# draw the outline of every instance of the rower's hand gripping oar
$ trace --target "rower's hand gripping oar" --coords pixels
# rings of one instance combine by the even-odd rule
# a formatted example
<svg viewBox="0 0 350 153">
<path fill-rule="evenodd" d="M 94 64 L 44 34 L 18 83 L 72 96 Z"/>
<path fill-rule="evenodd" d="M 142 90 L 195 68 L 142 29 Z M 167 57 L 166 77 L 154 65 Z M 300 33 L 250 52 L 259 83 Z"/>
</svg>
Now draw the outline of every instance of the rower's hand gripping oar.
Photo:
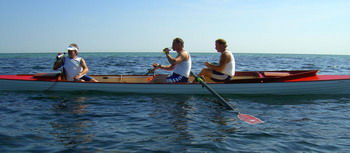
<svg viewBox="0 0 350 153">
<path fill-rule="evenodd" d="M 158 68 L 158 66 L 157 68 L 154 64 L 152 69 L 148 69 L 148 72 L 144 75 L 148 75 L 151 74 L 155 75 L 155 73 Z"/>
<path fill-rule="evenodd" d="M 250 124 L 255 124 L 264 123 L 263 121 L 258 118 L 247 114 L 243 114 L 237 111 L 230 105 L 216 92 L 211 88 L 199 77 L 194 73 L 191 70 L 191 75 L 195 77 L 196 81 L 200 83 L 201 85 L 207 89 L 216 97 L 220 100 L 220 101 L 227 109 L 232 110 L 236 113 L 238 118 L 243 121 Z"/>
<path fill-rule="evenodd" d="M 145 74 L 144 75 L 154 74 L 155 72 L 155 68 L 151 69 L 148 69 L 148 72 Z"/>
</svg>

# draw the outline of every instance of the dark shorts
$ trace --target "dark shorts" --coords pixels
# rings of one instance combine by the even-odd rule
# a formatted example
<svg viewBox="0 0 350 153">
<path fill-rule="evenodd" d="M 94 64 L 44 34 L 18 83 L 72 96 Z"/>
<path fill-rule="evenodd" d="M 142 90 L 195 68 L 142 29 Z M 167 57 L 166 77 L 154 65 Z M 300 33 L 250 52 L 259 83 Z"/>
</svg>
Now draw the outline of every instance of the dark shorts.
<svg viewBox="0 0 350 153">
<path fill-rule="evenodd" d="M 213 70 L 212 71 L 212 75 L 211 79 L 216 82 L 223 82 L 231 80 L 232 77 L 230 75 L 224 74 L 220 72 Z"/>
<path fill-rule="evenodd" d="M 80 78 L 81 79 L 85 81 L 89 81 L 93 79 L 93 78 L 87 75 L 85 75 Z"/>
<path fill-rule="evenodd" d="M 178 75 L 180 74 L 173 73 L 172 75 L 166 78 L 166 81 L 169 83 L 184 82 L 188 83 L 186 82 L 188 82 L 188 78 L 184 76 Z"/>
</svg>

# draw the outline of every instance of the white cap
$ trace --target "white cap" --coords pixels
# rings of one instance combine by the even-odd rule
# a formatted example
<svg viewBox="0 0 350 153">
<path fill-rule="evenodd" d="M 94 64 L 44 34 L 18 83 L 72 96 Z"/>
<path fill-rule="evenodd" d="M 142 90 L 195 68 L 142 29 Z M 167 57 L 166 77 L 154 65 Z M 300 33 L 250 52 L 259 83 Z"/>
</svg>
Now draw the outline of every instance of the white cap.
<svg viewBox="0 0 350 153">
<path fill-rule="evenodd" d="M 66 49 L 69 50 L 74 50 L 78 51 L 78 49 L 76 47 L 70 46 Z"/>
</svg>

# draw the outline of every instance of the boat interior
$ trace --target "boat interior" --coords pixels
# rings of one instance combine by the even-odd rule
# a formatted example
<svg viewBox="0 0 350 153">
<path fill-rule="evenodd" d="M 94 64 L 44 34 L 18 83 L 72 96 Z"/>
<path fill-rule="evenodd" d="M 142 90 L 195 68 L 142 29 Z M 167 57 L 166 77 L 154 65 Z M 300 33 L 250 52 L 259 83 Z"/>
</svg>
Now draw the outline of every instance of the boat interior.
<svg viewBox="0 0 350 153">
<path fill-rule="evenodd" d="M 215 82 L 208 78 L 204 78 L 204 81 L 208 83 L 246 83 L 253 82 L 251 83 L 264 82 L 270 82 L 283 81 L 305 77 L 314 76 L 319 70 L 301 70 L 299 71 L 246 71 L 236 72 L 232 80 L 224 82 Z M 89 75 L 94 78 L 100 82 L 121 83 L 165 83 L 167 75 L 161 74 L 155 75 Z M 33 75 L 33 78 L 40 80 L 63 80 L 59 73 L 38 73 Z M 195 82 L 194 77 L 190 76 L 189 81 L 190 83 Z"/>
<path fill-rule="evenodd" d="M 132 83 L 164 83 L 164 82 L 168 76 L 169 75 L 160 74 L 158 75 L 139 75 L 141 76 L 133 75 L 108 75 L 104 76 L 98 75 L 92 75 L 90 76 L 101 82 L 113 82 Z M 251 74 L 247 74 L 237 75 L 233 77 L 234 80 L 255 79 L 259 78 L 259 76 L 257 75 L 253 75 L 253 73 Z M 209 78 L 205 77 L 204 80 L 208 83 L 215 83 L 215 81 L 214 81 Z M 189 82 L 194 82 L 195 78 L 192 76 L 189 77 Z"/>
</svg>

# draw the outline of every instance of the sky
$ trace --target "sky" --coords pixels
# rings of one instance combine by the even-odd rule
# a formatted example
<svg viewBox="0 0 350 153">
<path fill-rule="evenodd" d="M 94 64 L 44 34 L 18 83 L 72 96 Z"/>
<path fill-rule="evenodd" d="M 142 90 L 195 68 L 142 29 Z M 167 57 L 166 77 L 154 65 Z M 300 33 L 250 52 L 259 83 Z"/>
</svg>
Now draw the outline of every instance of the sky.
<svg viewBox="0 0 350 153">
<path fill-rule="evenodd" d="M 350 55 L 350 0 L 345 0 L 0 0 L 0 53 L 55 52 L 65 51 L 70 43 L 77 43 L 81 52 L 160 52 L 163 48 L 171 46 L 172 40 L 178 36 L 185 41 L 185 48 L 190 52 L 215 52 L 215 39 L 224 38 L 228 43 L 228 48 L 235 53 L 268 53 L 291 54 L 337 54 Z"/>
</svg>

